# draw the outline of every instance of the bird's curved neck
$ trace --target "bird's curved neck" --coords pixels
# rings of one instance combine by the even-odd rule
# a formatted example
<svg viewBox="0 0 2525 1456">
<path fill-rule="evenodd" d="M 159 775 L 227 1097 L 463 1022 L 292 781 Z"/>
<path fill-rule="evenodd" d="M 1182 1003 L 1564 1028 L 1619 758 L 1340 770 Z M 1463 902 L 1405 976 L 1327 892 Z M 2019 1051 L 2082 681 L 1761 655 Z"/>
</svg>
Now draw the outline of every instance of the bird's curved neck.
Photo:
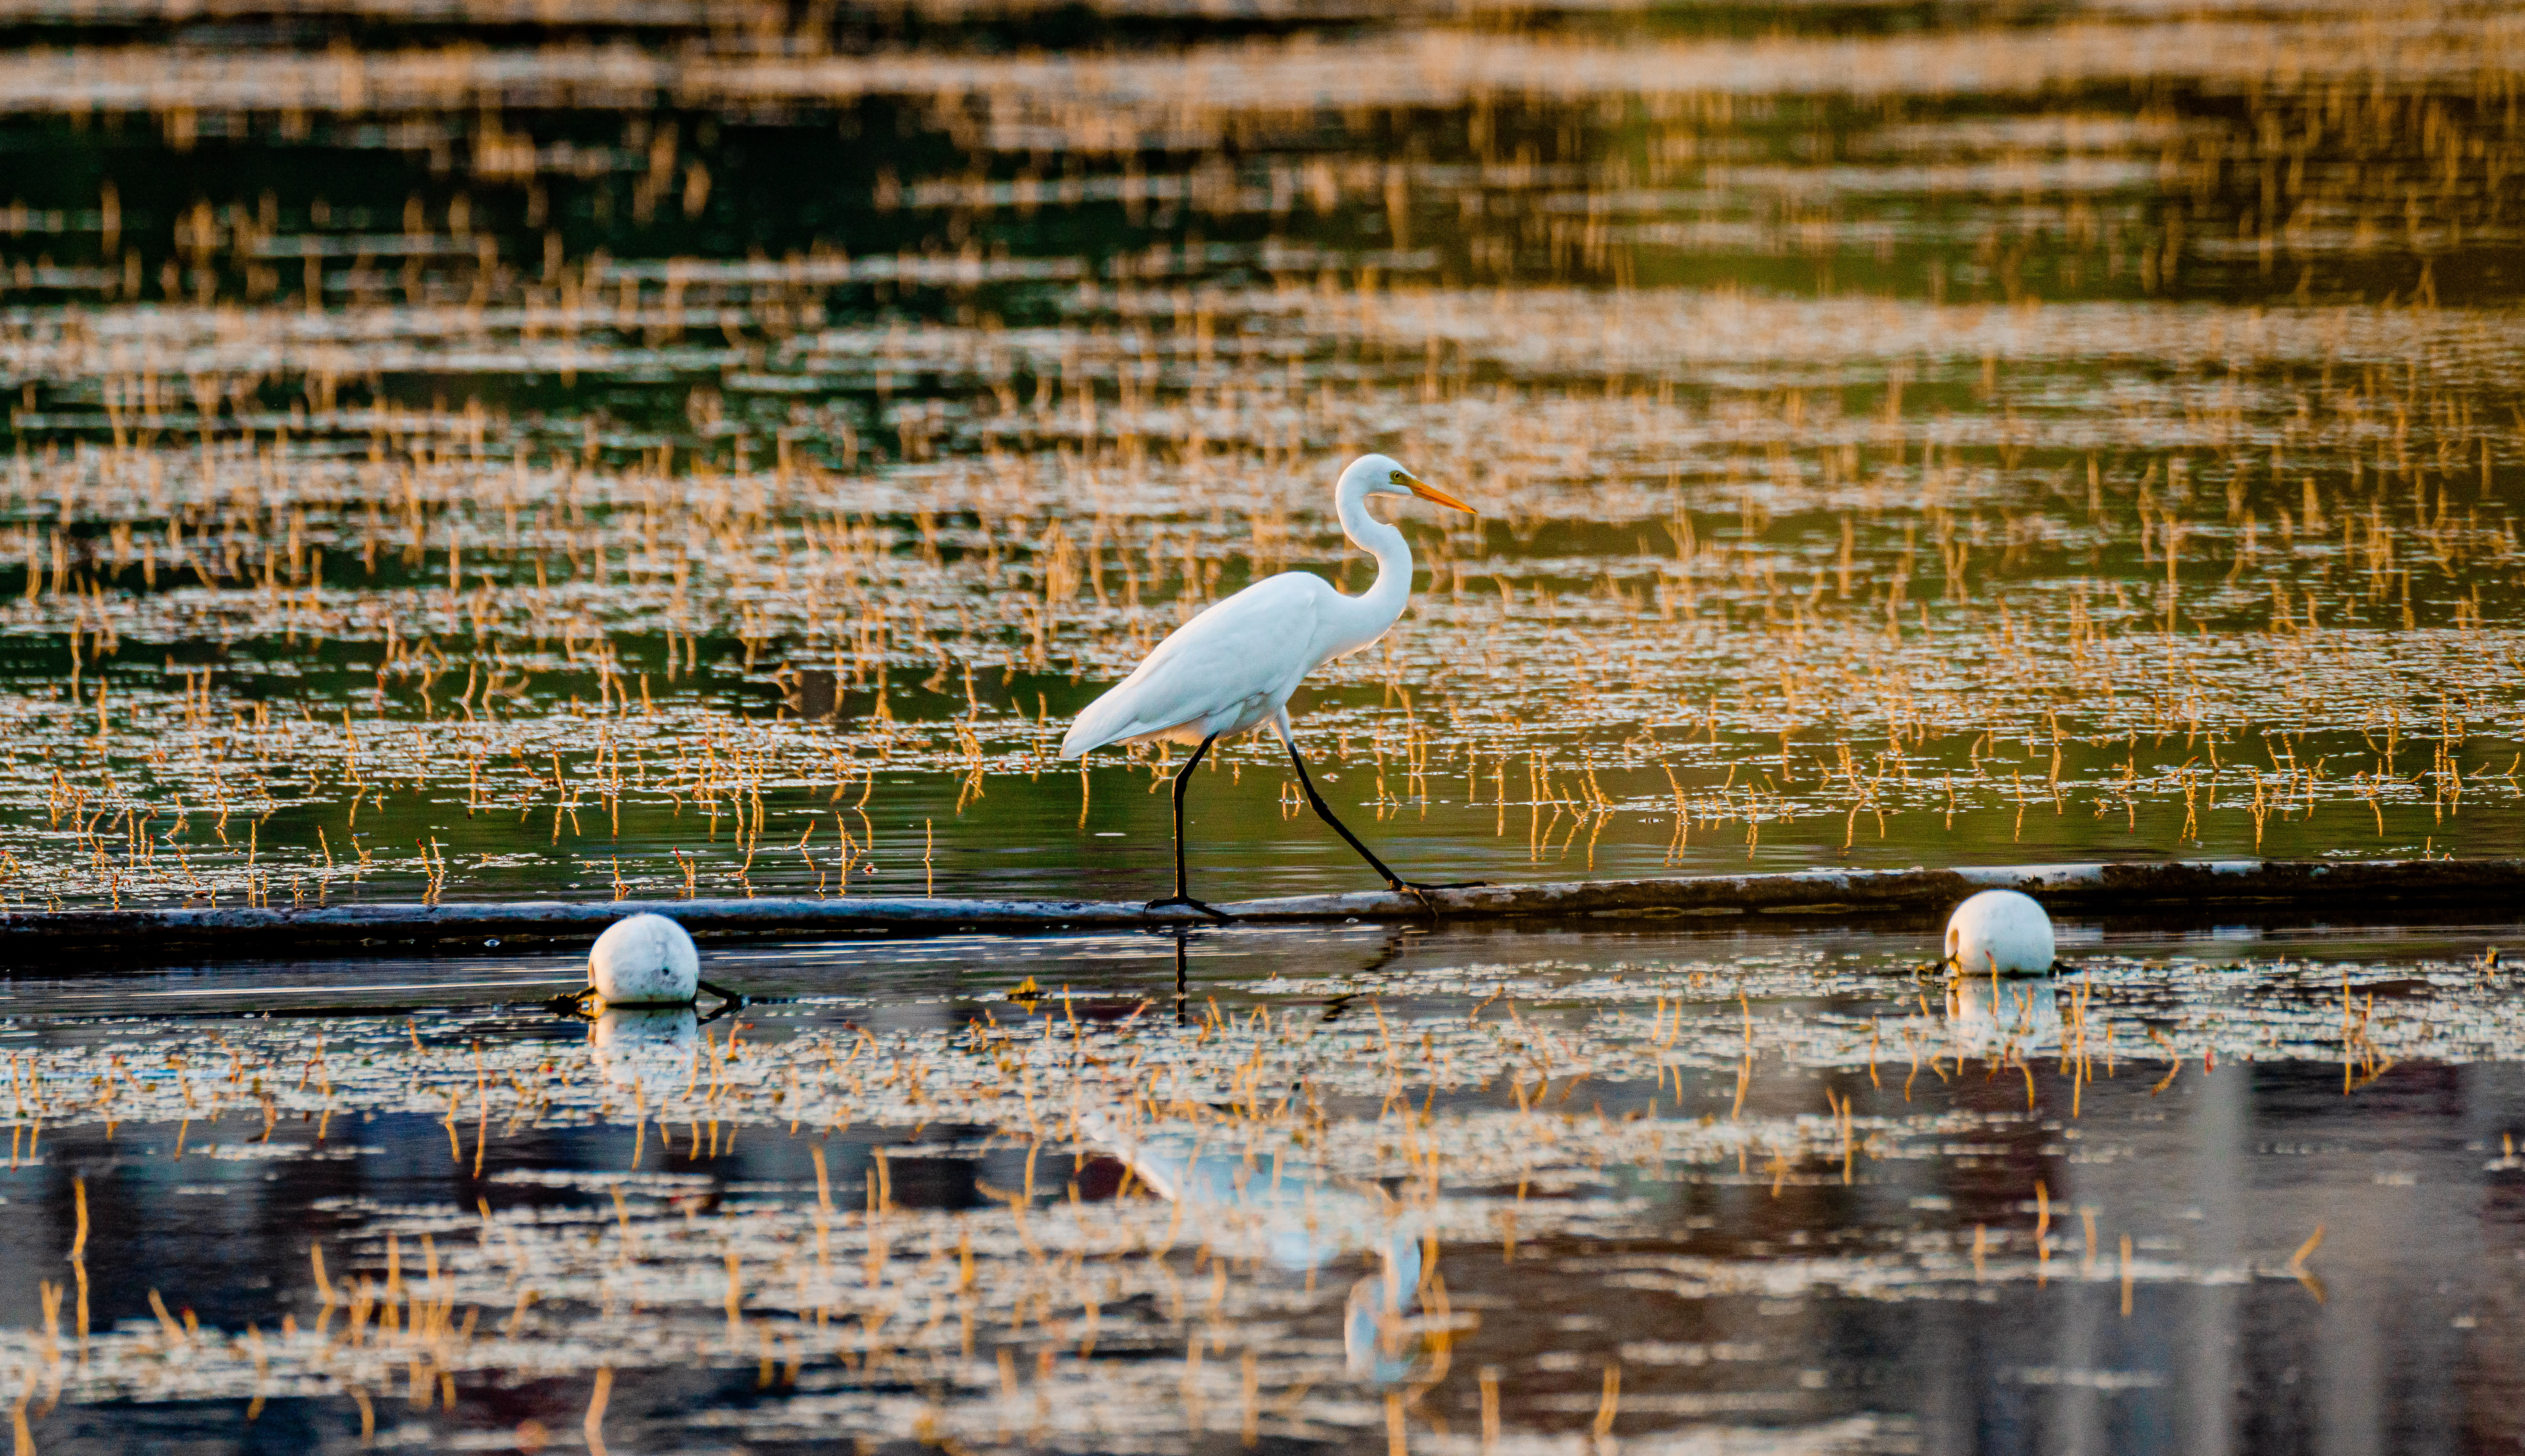
<svg viewBox="0 0 2525 1456">
<path fill-rule="evenodd" d="M 1343 598 L 1336 632 L 1327 657 L 1336 657 L 1365 647 L 1382 635 L 1400 616 L 1409 597 L 1413 572 L 1412 558 L 1406 537 L 1396 526 L 1376 519 L 1369 511 L 1364 493 L 1344 492 L 1338 504 L 1338 515 L 1348 539 L 1373 556 L 1378 564 L 1377 577 L 1365 593 Z"/>
</svg>

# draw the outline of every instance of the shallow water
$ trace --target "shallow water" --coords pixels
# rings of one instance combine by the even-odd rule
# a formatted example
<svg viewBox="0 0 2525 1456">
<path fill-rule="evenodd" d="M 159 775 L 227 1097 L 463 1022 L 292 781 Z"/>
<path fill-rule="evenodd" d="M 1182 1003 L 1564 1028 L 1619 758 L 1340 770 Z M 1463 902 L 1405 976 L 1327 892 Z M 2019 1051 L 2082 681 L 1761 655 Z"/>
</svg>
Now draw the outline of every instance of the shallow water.
<svg viewBox="0 0 2525 1456">
<path fill-rule="evenodd" d="M 1187 5 L 0 1 L 0 898 L 13 906 L 866 892 L 1149 896 L 1166 873 L 1162 758 L 1054 759 L 1065 722 L 1187 614 L 1274 570 L 1366 582 L 1325 504 L 1346 456 L 1386 449 L 1482 513 L 1402 512 L 1421 571 L 1398 630 L 1299 694 L 1299 737 L 1340 812 L 1407 874 L 1470 879 L 2210 856 L 2513 855 L 2525 827 L 2518 642 L 2520 22 L 2499 5 Z M 1343 928 L 714 948 L 710 974 L 761 998 L 720 1021 L 566 1022 L 535 1005 L 582 977 L 566 955 L 159 968 L 12 966 L 0 993 L 13 1152 L 0 1178 L 0 1387 L 23 1450 L 918 1450 L 1546 1456 L 1780 1451 L 2485 1449 L 2517 1441 L 2519 996 L 2485 947 L 2518 939 L 2508 906 L 2412 927 L 2353 905 L 2284 919 L 2065 925 L 2074 975 L 2043 987 L 1916 979 L 1935 923 L 1721 932 Z M 1371 886 L 1262 743 L 1227 744 L 1192 794 L 1194 888 L 1212 897 Z"/>
<path fill-rule="evenodd" d="M 2499 928 L 2063 926 L 2074 976 L 1948 989 L 1911 974 L 1921 937 L 1903 929 L 1762 935 L 1226 930 L 1162 935 L 774 946 L 715 954 L 712 973 L 765 997 L 732 1017 L 568 1022 L 525 1003 L 575 969 L 563 959 L 316 965 L 11 984 L 1 1034 L 17 1103 L 0 1235 L 27 1279 L 0 1290 L 0 1359 L 42 1449 L 353 1449 L 371 1444 L 493 1450 L 578 1439 L 599 1370 L 612 1371 L 600 1435 L 613 1450 L 808 1450 L 835 1438 L 1062 1450 L 1500 1449 L 1792 1450 L 2476 1448 L 2516 1437 L 2508 1330 L 2524 1247 L 2510 1202 L 2525 999 L 2477 961 Z"/>
<path fill-rule="evenodd" d="M 2520 830 L 2515 590 L 2518 24 L 2500 6 L 1641 8 L 841 7 L 106 6 L 0 6 L 0 369 L 13 395 L 0 486 L 0 890 L 18 904 L 900 890 L 1136 894 L 1164 873 L 1155 765 L 1107 753 L 1084 779 L 1050 754 L 1065 719 L 1196 607 L 1281 568 L 1366 580 L 1324 505 L 1347 453 L 1386 448 L 1481 507 L 1479 521 L 1410 508 L 1420 590 L 1402 628 L 1300 695 L 1301 735 L 1338 804 L 1410 872 L 1452 878 L 2219 854 L 2512 853 Z M 1295 805 L 1276 747 L 1249 742 L 1194 796 L 1199 882 L 1218 896 L 1364 885 L 1362 871 Z"/>
</svg>

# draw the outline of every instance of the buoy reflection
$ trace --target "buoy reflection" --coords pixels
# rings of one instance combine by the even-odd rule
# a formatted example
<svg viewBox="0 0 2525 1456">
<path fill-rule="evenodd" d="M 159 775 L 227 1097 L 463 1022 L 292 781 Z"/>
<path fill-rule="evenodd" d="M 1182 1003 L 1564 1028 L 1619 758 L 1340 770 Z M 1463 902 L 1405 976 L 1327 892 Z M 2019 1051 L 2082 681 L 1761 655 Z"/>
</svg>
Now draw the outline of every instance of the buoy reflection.
<svg viewBox="0 0 2525 1456">
<path fill-rule="evenodd" d="M 2059 1045 L 2062 1025 L 2056 989 L 2052 981 L 1983 977 L 1959 977 L 1950 983 L 1946 996 L 1950 1033 L 1960 1050 L 1975 1053 L 2032 1050 Z"/>
<path fill-rule="evenodd" d="M 690 1006 L 679 1007 L 608 1009 L 591 1020 L 588 1032 L 589 1044 L 600 1072 L 609 1083 L 654 1090 L 669 1086 L 680 1087 L 689 1074 L 699 1038 L 699 1017 Z"/>
</svg>

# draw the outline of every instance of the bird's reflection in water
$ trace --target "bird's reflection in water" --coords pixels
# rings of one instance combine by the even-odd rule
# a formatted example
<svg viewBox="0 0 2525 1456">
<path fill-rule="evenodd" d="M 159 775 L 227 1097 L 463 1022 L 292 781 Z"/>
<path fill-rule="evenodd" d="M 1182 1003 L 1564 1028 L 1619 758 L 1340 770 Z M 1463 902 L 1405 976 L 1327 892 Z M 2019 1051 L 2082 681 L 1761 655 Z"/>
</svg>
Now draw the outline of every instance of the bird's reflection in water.
<svg viewBox="0 0 2525 1456">
<path fill-rule="evenodd" d="M 1153 1193 L 1179 1206 L 1187 1234 L 1215 1248 L 1245 1244 L 1290 1273 L 1308 1273 L 1363 1252 L 1376 1260 L 1376 1272 L 1357 1280 L 1349 1290 L 1343 1322 L 1347 1371 L 1355 1379 L 1382 1384 L 1403 1381 L 1412 1370 L 1418 1342 L 1408 1321 L 1419 1302 L 1426 1219 L 1371 1184 L 1336 1182 L 1305 1164 L 1276 1154 L 1267 1160 L 1204 1151 L 1197 1142 L 1168 1135 L 1142 1142 L 1107 1112 L 1090 1111 L 1079 1119 L 1082 1134 L 1124 1163 Z"/>
<path fill-rule="evenodd" d="M 1959 978 L 1948 986 L 1947 1001 L 1950 1032 L 1959 1051 L 1973 1053 L 2027 1051 L 2059 1044 L 2062 1027 L 2056 987 L 2051 979 L 1973 978 Z"/>
<path fill-rule="evenodd" d="M 591 1020 L 588 1030 L 589 1044 L 600 1072 L 609 1083 L 651 1090 L 671 1089 L 682 1086 L 697 1055 L 700 1019 L 691 1007 L 608 1009 Z"/>
<path fill-rule="evenodd" d="M 1344 1334 L 1347 1373 L 1354 1379 L 1382 1385 L 1402 1382 L 1411 1375 L 1417 1346 L 1407 1342 L 1407 1318 L 1415 1307 L 1423 1265 L 1419 1236 L 1395 1227 L 1377 1249 L 1380 1272 L 1355 1281 L 1346 1300 Z"/>
</svg>

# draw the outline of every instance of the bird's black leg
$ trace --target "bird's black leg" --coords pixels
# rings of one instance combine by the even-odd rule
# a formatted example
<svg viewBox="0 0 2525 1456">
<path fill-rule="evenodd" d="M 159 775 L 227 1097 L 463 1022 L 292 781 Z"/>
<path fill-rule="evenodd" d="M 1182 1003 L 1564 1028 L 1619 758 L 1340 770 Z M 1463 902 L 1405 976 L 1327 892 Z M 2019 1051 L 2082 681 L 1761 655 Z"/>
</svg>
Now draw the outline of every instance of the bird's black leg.
<svg viewBox="0 0 2525 1456">
<path fill-rule="evenodd" d="M 1412 894 L 1429 906 L 1425 892 L 1432 889 L 1469 887 L 1479 881 L 1457 884 L 1420 884 L 1405 880 L 1363 844 L 1333 813 L 1312 782 L 1306 764 L 1292 737 L 1283 737 L 1306 796 L 1314 813 L 1334 829 L 1385 880 L 1392 892 Z"/>
<path fill-rule="evenodd" d="M 1190 778 L 1216 739 L 1213 733 L 1202 741 L 1172 780 L 1172 800 L 1174 838 L 1174 893 L 1168 897 L 1148 902 L 1144 909 L 1151 911 L 1179 906 L 1189 908 L 1221 921 L 1228 921 L 1233 918 L 1189 895 L 1187 889 L 1183 824 L 1184 801 Z"/>
<path fill-rule="evenodd" d="M 1179 929 L 1174 934 L 1175 991 L 1174 999 L 1175 1017 L 1178 1025 L 1188 1025 L 1188 968 L 1187 947 L 1188 931 Z"/>
</svg>

